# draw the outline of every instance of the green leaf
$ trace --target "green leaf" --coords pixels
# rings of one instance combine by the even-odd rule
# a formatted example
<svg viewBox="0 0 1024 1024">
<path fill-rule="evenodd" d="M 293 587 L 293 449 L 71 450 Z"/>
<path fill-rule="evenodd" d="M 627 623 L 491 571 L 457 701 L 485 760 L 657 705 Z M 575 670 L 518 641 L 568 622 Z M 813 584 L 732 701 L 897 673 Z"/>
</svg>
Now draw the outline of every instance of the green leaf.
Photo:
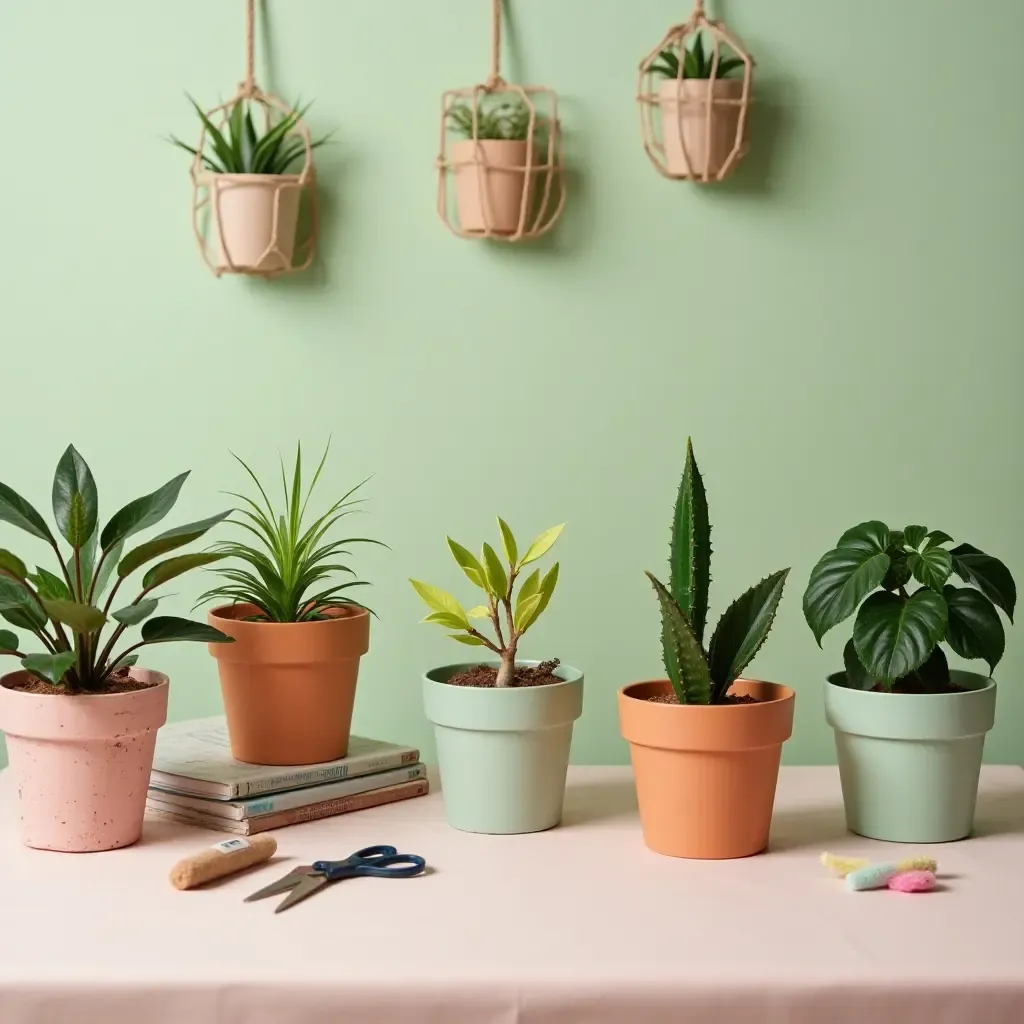
<svg viewBox="0 0 1024 1024">
<path fill-rule="evenodd" d="M 518 551 L 515 539 L 509 526 L 504 520 L 498 517 L 497 521 L 500 529 L 504 551 L 509 564 L 513 569 L 517 567 Z"/>
<path fill-rule="evenodd" d="M 195 568 L 201 567 L 221 560 L 228 556 L 220 552 L 198 552 L 174 557 L 158 563 L 147 571 L 143 578 L 143 588 L 148 590 L 166 582 Z"/>
<path fill-rule="evenodd" d="M 951 542 L 953 539 L 950 535 L 942 531 L 932 531 L 927 534 L 928 540 L 926 550 L 945 543 Z"/>
<path fill-rule="evenodd" d="M 125 540 L 120 540 L 109 550 L 96 575 L 93 599 L 98 602 L 105 590 L 121 556 Z"/>
<path fill-rule="evenodd" d="M 559 571 L 559 563 L 556 561 L 540 581 L 538 591 L 539 601 L 528 614 L 524 612 L 521 618 L 522 623 L 518 630 L 523 633 L 530 628 L 546 609 L 551 599 L 557 583 Z"/>
<path fill-rule="evenodd" d="M 879 586 L 886 590 L 894 591 L 903 587 L 913 578 L 913 574 L 908 564 L 908 556 L 902 551 L 894 555 L 891 546 L 888 552 L 890 559 L 890 564 Z"/>
<path fill-rule="evenodd" d="M 46 614 L 23 584 L 8 577 L 0 575 L 0 613 L 7 621 L 20 628 L 36 631 L 45 627 L 48 620 Z"/>
<path fill-rule="evenodd" d="M 722 78 L 726 77 L 733 71 L 744 65 L 744 61 L 739 58 L 725 58 L 720 60 L 717 72 L 717 77 Z"/>
<path fill-rule="evenodd" d="M 921 583 L 940 593 L 945 583 L 952 571 L 952 557 L 949 551 L 941 547 L 926 548 L 923 552 L 914 551 L 908 556 L 907 564 L 916 579 Z"/>
<path fill-rule="evenodd" d="M 1014 580 L 1010 572 L 1002 562 L 995 558 L 986 554 L 969 544 L 962 544 L 951 550 L 954 570 L 963 581 L 974 585 L 998 607 L 1004 610 L 1012 624 L 1016 598 L 1016 589 Z"/>
<path fill-rule="evenodd" d="M 702 649 L 685 615 L 666 587 L 651 574 L 646 572 L 658 597 L 662 618 L 663 648 L 670 653 L 665 665 L 669 680 L 680 704 L 710 704 L 712 687 L 708 666 Z"/>
<path fill-rule="evenodd" d="M 947 660 L 941 646 L 936 646 L 923 664 L 911 675 L 911 680 L 927 690 L 935 690 L 939 691 L 948 690 L 951 680 Z"/>
<path fill-rule="evenodd" d="M 470 609 L 467 613 L 468 618 L 473 619 L 490 619 L 490 610 L 487 606 L 479 605 Z"/>
<path fill-rule="evenodd" d="M 0 521 L 5 521 L 53 545 L 54 541 L 45 521 L 34 507 L 13 490 L 0 482 Z"/>
<path fill-rule="evenodd" d="M 22 659 L 21 663 L 23 667 L 36 676 L 54 684 L 59 683 L 65 674 L 77 660 L 74 652 L 62 652 L 57 654 L 43 653 L 31 654 Z"/>
<path fill-rule="evenodd" d="M 542 600 L 542 596 L 539 592 L 521 602 L 517 602 L 514 615 L 514 628 L 520 634 L 524 633 L 530 622 L 533 614 L 539 606 Z"/>
<path fill-rule="evenodd" d="M 10 630 L 0 629 L 0 652 L 7 651 L 16 651 L 19 645 L 19 639 L 17 635 Z"/>
<path fill-rule="evenodd" d="M 519 562 L 519 566 L 524 566 L 542 557 L 556 542 L 564 528 L 565 524 L 563 523 L 546 530 L 536 537 L 529 546 Z"/>
<path fill-rule="evenodd" d="M 483 560 L 486 580 L 490 591 L 496 596 L 504 598 L 508 590 L 508 577 L 502 564 L 495 551 L 489 544 L 485 543 L 483 547 Z"/>
<path fill-rule="evenodd" d="M 40 598 L 44 600 L 53 599 L 71 601 L 73 597 L 64 580 L 45 569 L 37 566 L 37 573 L 26 577 L 34 586 Z"/>
<path fill-rule="evenodd" d="M 69 626 L 77 633 L 88 634 L 100 629 L 106 621 L 106 617 L 101 610 L 91 605 L 60 599 L 51 599 L 41 601 L 44 608 L 51 619 Z"/>
<path fill-rule="evenodd" d="M 517 608 L 519 603 L 540 592 L 541 572 L 536 568 L 523 582 L 520 587 L 517 598 Z"/>
<path fill-rule="evenodd" d="M 139 624 L 151 615 L 156 609 L 159 603 L 159 598 L 148 598 L 138 603 L 127 606 L 112 612 L 112 617 L 119 622 L 127 626 L 133 626 Z"/>
<path fill-rule="evenodd" d="M 117 565 L 118 576 L 124 578 L 147 561 L 192 542 L 202 536 L 210 529 L 228 517 L 232 510 L 228 510 L 214 516 L 167 531 L 131 550 L 118 562 L 114 559 Z"/>
<path fill-rule="evenodd" d="M 27 578 L 27 568 L 24 562 L 17 556 L 8 550 L 4 549 L 0 549 L 0 569 L 12 574 L 22 579 Z"/>
<path fill-rule="evenodd" d="M 454 629 L 464 629 L 469 630 L 471 626 L 466 616 L 444 611 L 446 612 L 433 612 L 421 621 L 439 624 L 445 628 Z"/>
<path fill-rule="evenodd" d="M 174 616 L 161 616 L 149 619 L 143 624 L 141 632 L 143 641 L 148 644 L 164 642 L 185 641 L 216 643 L 233 643 L 233 638 L 206 624 Z"/>
<path fill-rule="evenodd" d="M 994 605 L 987 597 L 973 589 L 948 586 L 943 590 L 948 609 L 948 622 L 946 640 L 955 653 L 966 659 L 982 659 L 987 662 L 991 674 L 1002 658 L 1005 650 L 1005 635 L 1002 623 Z"/>
<path fill-rule="evenodd" d="M 465 634 L 449 634 L 449 638 L 463 644 L 471 646 L 485 646 L 484 641 L 477 637 Z"/>
<path fill-rule="evenodd" d="M 848 683 L 851 688 L 862 690 L 870 690 L 875 685 L 875 681 L 866 670 L 857 655 L 852 637 L 844 647 L 843 657 Z"/>
<path fill-rule="evenodd" d="M 470 551 L 447 536 L 447 543 L 455 559 L 471 582 L 482 589 L 487 589 L 484 568 Z"/>
<path fill-rule="evenodd" d="M 703 642 L 706 625 L 710 579 L 711 544 L 707 500 L 702 478 L 693 453 L 691 441 L 688 437 L 685 463 L 673 513 L 670 547 L 670 573 L 669 588 L 674 600 L 687 618 L 699 642 Z"/>
<path fill-rule="evenodd" d="M 100 540 L 102 550 L 107 550 L 117 543 L 140 531 L 148 528 L 163 519 L 175 504 L 183 484 L 189 475 L 187 470 L 153 492 L 131 501 L 114 515 L 103 529 Z"/>
<path fill-rule="evenodd" d="M 122 668 L 129 668 L 137 663 L 139 659 L 138 655 L 134 653 L 124 655 L 115 662 L 110 668 L 111 673 Z"/>
<path fill-rule="evenodd" d="M 912 525 L 904 528 L 903 533 L 906 544 L 917 550 L 928 535 L 928 527 L 917 525 Z"/>
<path fill-rule="evenodd" d="M 820 647 L 823 636 L 832 628 L 853 614 L 862 600 L 882 583 L 890 566 L 890 558 L 886 551 L 889 545 L 889 532 L 883 523 L 871 521 L 847 531 L 840 539 L 839 545 L 821 558 L 812 571 L 803 599 L 804 616 Z"/>
<path fill-rule="evenodd" d="M 762 580 L 739 597 L 723 614 L 712 637 L 709 653 L 710 673 L 714 688 L 713 703 L 721 703 L 731 685 L 741 674 L 766 640 L 771 629 L 789 572 L 789 568 L 779 571 Z"/>
<path fill-rule="evenodd" d="M 97 527 L 98 501 L 97 488 L 89 467 L 73 445 L 69 445 L 58 462 L 52 486 L 52 506 L 55 520 L 61 533 L 73 548 L 81 548 L 89 539 Z"/>
<path fill-rule="evenodd" d="M 947 608 L 944 597 L 925 587 L 906 598 L 886 592 L 872 594 L 861 607 L 854 625 L 853 638 L 858 656 L 868 672 L 876 679 L 888 684 L 914 671 L 924 663 L 937 643 L 944 638 L 947 622 Z"/>
<path fill-rule="evenodd" d="M 438 612 L 447 612 L 461 618 L 465 618 L 465 611 L 459 602 L 454 596 L 438 587 L 411 579 L 410 582 L 421 598 L 429 607 Z"/>
</svg>

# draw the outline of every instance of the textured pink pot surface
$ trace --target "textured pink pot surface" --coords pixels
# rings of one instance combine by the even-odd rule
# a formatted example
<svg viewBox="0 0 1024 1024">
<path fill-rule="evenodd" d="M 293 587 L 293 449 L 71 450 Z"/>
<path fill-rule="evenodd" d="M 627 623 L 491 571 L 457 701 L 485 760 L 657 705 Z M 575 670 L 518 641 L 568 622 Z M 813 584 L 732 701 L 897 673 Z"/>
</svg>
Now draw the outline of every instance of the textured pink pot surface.
<svg viewBox="0 0 1024 1024">
<path fill-rule="evenodd" d="M 166 722 L 168 679 L 162 673 L 134 667 L 132 677 L 157 684 L 146 689 L 122 694 L 73 696 L 24 693 L 6 685 L 25 678 L 26 672 L 13 673 L 0 678 L 0 728 L 6 735 L 10 767 L 16 781 L 23 843 L 31 847 L 66 852 L 86 852 L 108 850 L 130 845 L 140 838 L 157 731 Z"/>
</svg>

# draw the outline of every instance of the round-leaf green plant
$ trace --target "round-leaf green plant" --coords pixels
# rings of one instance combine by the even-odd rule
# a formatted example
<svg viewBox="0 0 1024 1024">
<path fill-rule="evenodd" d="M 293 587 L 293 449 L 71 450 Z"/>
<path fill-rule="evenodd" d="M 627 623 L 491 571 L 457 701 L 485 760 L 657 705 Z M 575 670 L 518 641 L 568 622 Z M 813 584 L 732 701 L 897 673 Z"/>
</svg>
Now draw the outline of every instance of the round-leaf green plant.
<svg viewBox="0 0 1024 1024">
<path fill-rule="evenodd" d="M 843 652 L 848 684 L 856 688 L 892 690 L 898 688 L 929 691 L 949 690 L 951 679 L 943 643 L 962 658 L 984 660 L 992 673 L 1004 654 L 1005 634 L 997 609 L 1001 609 L 1012 623 L 1016 597 L 1015 581 L 1004 563 L 966 543 L 950 548 L 953 538 L 947 533 L 915 524 L 896 531 L 878 520 L 864 522 L 846 531 L 813 568 L 803 599 L 804 616 L 819 644 L 828 631 L 856 613 L 852 635 Z M 959 587 L 949 581 L 955 576 L 969 586 Z"/>
<path fill-rule="evenodd" d="M 38 565 L 32 573 L 21 557 L 0 548 L 0 615 L 12 625 L 33 635 L 45 650 L 24 654 L 20 637 L 9 629 L 0 629 L 0 653 L 19 658 L 24 669 L 67 693 L 101 692 L 114 671 L 136 664 L 136 650 L 149 644 L 174 641 L 232 642 L 232 638 L 205 624 L 173 616 L 152 616 L 160 599 L 150 596 L 158 586 L 192 569 L 217 561 L 223 555 L 202 552 L 180 555 L 155 563 L 143 576 L 141 588 L 132 602 L 114 610 L 115 596 L 128 577 L 148 562 L 193 542 L 230 514 L 230 510 L 165 532 L 123 553 L 128 538 L 159 523 L 173 507 L 188 473 L 182 473 L 158 489 L 126 504 L 100 529 L 97 485 L 85 460 L 71 444 L 59 460 L 52 486 L 52 510 L 58 533 L 70 548 L 65 550 L 37 509 L 7 485 L 0 483 L 0 518 L 47 544 L 55 554 L 57 573 Z M 127 628 L 141 624 L 141 640 L 115 654 L 115 646 Z"/>
</svg>

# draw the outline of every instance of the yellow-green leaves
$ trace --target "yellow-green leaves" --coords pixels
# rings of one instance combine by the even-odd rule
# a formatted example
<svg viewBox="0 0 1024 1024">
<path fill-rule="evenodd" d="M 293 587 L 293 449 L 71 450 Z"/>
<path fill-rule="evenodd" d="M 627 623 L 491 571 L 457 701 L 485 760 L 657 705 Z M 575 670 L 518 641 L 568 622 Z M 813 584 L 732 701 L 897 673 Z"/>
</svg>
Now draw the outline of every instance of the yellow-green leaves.
<svg viewBox="0 0 1024 1024">
<path fill-rule="evenodd" d="M 447 543 L 455 559 L 471 582 L 482 589 L 487 589 L 484 568 L 469 550 L 448 537 Z"/>
<path fill-rule="evenodd" d="M 475 646 L 484 646 L 484 641 L 479 637 L 467 634 L 449 634 L 449 638 L 466 645 Z"/>
<path fill-rule="evenodd" d="M 540 558 L 547 553 L 557 540 L 566 524 L 561 524 L 544 531 L 532 542 L 524 554 L 519 564 L 524 566 Z"/>
<path fill-rule="evenodd" d="M 559 564 L 555 563 L 542 578 L 536 569 L 523 585 L 517 599 L 514 620 L 516 631 L 522 635 L 536 621 L 546 608 L 557 584 Z"/>
<path fill-rule="evenodd" d="M 467 615 L 461 604 L 454 596 L 438 587 L 410 578 L 410 582 L 423 601 L 434 611 L 422 621 L 437 623 L 447 628 L 468 630 L 471 628 Z"/>
<path fill-rule="evenodd" d="M 490 545 L 485 543 L 483 547 L 483 560 L 487 584 L 491 593 L 500 598 L 504 598 L 508 590 L 508 577 L 502 564 L 495 551 Z"/>
<path fill-rule="evenodd" d="M 497 520 L 501 534 L 503 547 L 508 562 L 513 571 L 517 568 L 518 552 L 516 542 L 509 526 L 501 517 L 497 517 Z"/>
<path fill-rule="evenodd" d="M 470 619 L 484 619 L 490 617 L 490 611 L 489 606 L 479 605 L 470 609 L 467 614 Z"/>
<path fill-rule="evenodd" d="M 5 549 L 0 549 L 0 570 L 1 570 L 21 579 L 27 578 L 27 568 L 24 562 L 17 556 L 13 553 Z"/>
</svg>

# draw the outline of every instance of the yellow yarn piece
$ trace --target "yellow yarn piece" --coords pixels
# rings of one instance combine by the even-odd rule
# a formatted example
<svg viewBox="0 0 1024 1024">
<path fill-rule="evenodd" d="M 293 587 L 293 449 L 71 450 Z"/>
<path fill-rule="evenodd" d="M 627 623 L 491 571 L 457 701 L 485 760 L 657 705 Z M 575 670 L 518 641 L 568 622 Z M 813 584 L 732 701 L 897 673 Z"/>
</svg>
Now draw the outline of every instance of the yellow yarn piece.
<svg viewBox="0 0 1024 1024">
<path fill-rule="evenodd" d="M 900 872 L 915 870 L 927 871 L 935 873 L 937 869 L 937 863 L 935 859 L 922 856 L 899 861 L 897 865 Z"/>
<path fill-rule="evenodd" d="M 860 858 L 847 858 L 836 856 L 824 851 L 821 856 L 821 863 L 837 877 L 844 877 L 853 872 L 869 865 L 870 861 Z"/>
</svg>

